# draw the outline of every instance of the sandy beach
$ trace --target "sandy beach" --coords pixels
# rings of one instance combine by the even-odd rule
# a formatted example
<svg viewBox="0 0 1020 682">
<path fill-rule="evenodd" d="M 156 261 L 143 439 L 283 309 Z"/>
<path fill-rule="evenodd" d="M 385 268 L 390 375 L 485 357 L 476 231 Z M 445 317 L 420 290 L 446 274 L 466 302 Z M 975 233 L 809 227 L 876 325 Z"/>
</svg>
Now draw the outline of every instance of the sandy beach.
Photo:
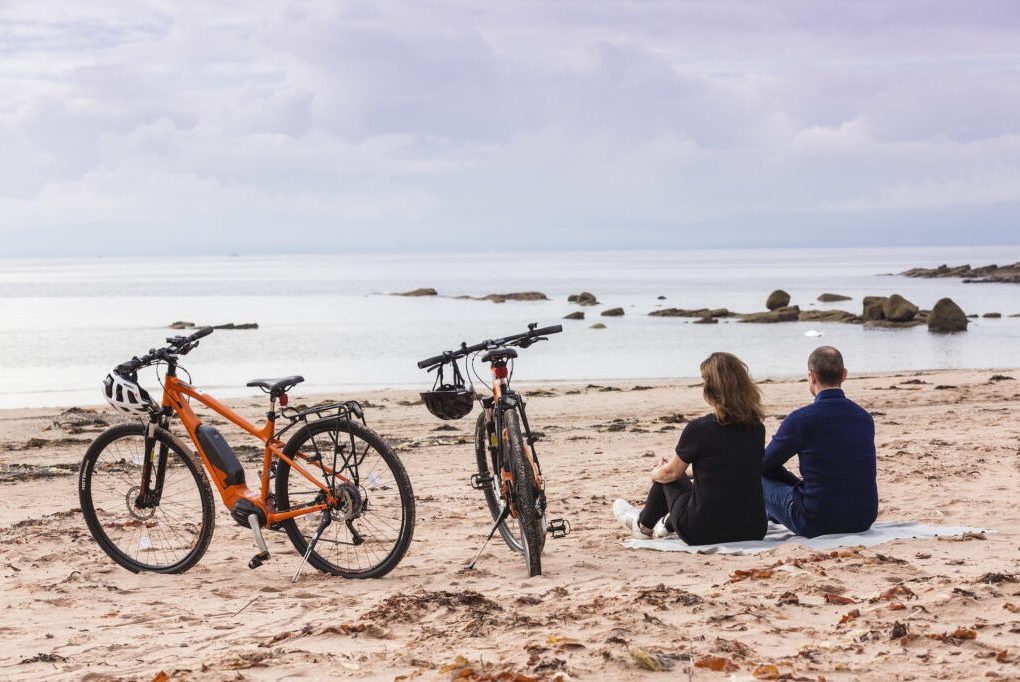
<svg viewBox="0 0 1020 682">
<path fill-rule="evenodd" d="M 628 550 L 609 507 L 616 496 L 640 502 L 654 457 L 672 452 L 684 420 L 707 413 L 694 379 L 524 388 L 548 483 L 551 516 L 565 516 L 574 526 L 569 538 L 547 542 L 542 576 L 527 580 L 523 562 L 495 539 L 474 571 L 463 570 L 491 525 L 481 494 L 471 489 L 473 415 L 445 429 L 406 390 L 331 396 L 367 400 L 369 424 L 394 442 L 411 476 L 419 510 L 414 542 L 402 564 L 383 580 L 347 581 L 307 571 L 295 586 L 288 582 L 300 559 L 282 533 L 266 535 L 274 558 L 256 571 L 245 566 L 255 550 L 250 536 L 219 507 L 214 542 L 200 565 L 180 576 L 135 575 L 116 566 L 94 543 L 80 514 L 75 484 L 78 463 L 91 438 L 118 417 L 109 408 L 0 411 L 0 611 L 0 679 L 203 679 L 624 679 L 689 676 L 696 679 L 1020 679 L 1020 369 L 916 372 L 850 378 L 847 394 L 874 414 L 877 427 L 881 519 L 980 527 L 989 531 L 952 539 L 911 540 L 821 554 L 793 545 L 749 558 Z M 791 378 L 763 380 L 771 436 L 783 415 L 810 400 L 805 382 Z M 265 411 L 256 396 L 233 403 L 251 420 Z M 223 432 L 234 446 L 256 443 L 225 426 Z"/>
</svg>

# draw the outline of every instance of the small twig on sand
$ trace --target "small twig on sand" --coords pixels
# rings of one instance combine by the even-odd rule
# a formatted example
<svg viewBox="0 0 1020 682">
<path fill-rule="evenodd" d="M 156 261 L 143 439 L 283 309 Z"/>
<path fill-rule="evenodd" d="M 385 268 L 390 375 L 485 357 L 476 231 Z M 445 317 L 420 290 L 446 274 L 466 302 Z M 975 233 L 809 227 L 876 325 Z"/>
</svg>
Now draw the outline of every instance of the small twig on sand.
<svg viewBox="0 0 1020 682">
<path fill-rule="evenodd" d="M 251 599 L 240 609 L 231 616 L 235 617 L 245 610 L 249 606 L 256 601 L 263 595 L 258 594 Z"/>
</svg>

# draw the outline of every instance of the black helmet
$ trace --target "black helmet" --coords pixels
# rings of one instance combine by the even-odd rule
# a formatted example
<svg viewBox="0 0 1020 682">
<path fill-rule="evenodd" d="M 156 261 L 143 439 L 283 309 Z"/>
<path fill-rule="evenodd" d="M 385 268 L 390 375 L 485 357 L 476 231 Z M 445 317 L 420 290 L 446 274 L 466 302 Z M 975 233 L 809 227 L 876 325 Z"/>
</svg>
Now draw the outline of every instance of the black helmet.
<svg viewBox="0 0 1020 682">
<path fill-rule="evenodd" d="M 464 417 L 471 413 L 475 398 L 474 390 L 465 387 L 465 383 L 456 361 L 452 360 L 453 384 L 444 383 L 443 374 L 443 363 L 439 366 L 435 383 L 431 391 L 423 392 L 420 395 L 430 413 L 443 420 L 456 420 Z"/>
<path fill-rule="evenodd" d="M 431 391 L 420 393 L 421 397 L 429 411 L 435 416 L 444 420 L 456 420 L 465 417 L 472 411 L 474 403 L 474 392 L 468 389 L 448 384 L 444 384 Z"/>
</svg>

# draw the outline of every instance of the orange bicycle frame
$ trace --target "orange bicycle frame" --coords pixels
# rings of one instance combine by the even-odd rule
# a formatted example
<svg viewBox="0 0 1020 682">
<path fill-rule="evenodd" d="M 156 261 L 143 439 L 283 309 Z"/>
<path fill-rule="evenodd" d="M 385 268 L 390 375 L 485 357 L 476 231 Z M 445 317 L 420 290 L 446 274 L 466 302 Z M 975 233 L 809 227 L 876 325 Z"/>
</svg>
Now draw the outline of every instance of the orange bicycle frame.
<svg viewBox="0 0 1020 682">
<path fill-rule="evenodd" d="M 195 446 L 203 465 L 212 479 L 226 507 L 231 510 L 239 500 L 244 499 L 255 505 L 263 512 L 267 527 L 299 516 L 324 510 L 337 503 L 334 493 L 298 463 L 296 459 L 310 460 L 304 453 L 296 453 L 294 459 L 283 453 L 283 443 L 276 438 L 275 423 L 275 399 L 272 399 L 268 417 L 263 427 L 257 427 L 217 400 L 183 381 L 173 374 L 169 374 L 165 377 L 162 401 L 163 407 L 172 409 L 179 417 Z M 259 491 L 252 490 L 244 482 L 232 485 L 226 484 L 226 474 L 212 465 L 197 436 L 197 430 L 203 423 L 190 406 L 188 398 L 193 398 L 265 444 Z M 288 463 L 290 467 L 324 492 L 327 502 L 278 513 L 269 502 L 269 489 L 270 473 L 274 456 Z M 318 463 L 329 475 L 334 473 L 324 462 Z M 337 475 L 338 480 L 348 481 L 345 477 Z"/>
</svg>

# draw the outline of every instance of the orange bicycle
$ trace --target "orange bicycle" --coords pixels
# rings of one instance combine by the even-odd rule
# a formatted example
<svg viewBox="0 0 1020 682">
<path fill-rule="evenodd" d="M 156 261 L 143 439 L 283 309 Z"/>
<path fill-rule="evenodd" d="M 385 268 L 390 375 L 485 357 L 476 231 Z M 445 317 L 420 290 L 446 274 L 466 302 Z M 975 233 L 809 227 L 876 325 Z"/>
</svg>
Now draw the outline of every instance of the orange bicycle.
<svg viewBox="0 0 1020 682">
<path fill-rule="evenodd" d="M 325 573 L 351 578 L 380 578 L 394 568 L 409 548 L 415 521 L 414 496 L 404 467 L 390 446 L 366 425 L 361 405 L 354 401 L 324 404 L 304 409 L 289 408 L 287 391 L 304 380 L 301 376 L 251 380 L 247 385 L 267 392 L 270 400 L 265 424 L 258 428 L 226 406 L 178 377 L 179 360 L 214 330 L 208 326 L 189 336 L 167 338 L 168 345 L 119 365 L 104 381 L 104 395 L 114 408 L 144 419 L 111 427 L 96 438 L 82 460 L 79 482 L 81 509 L 93 538 L 116 563 L 134 572 L 182 573 L 198 563 L 211 542 L 215 518 L 210 478 L 234 521 L 252 531 L 258 551 L 248 564 L 255 569 L 271 556 L 261 530 L 283 530 L 302 557 L 294 581 L 306 562 Z M 264 443 L 259 491 L 246 486 L 244 467 L 218 430 L 202 422 L 190 406 L 192 398 Z M 137 370 L 151 365 L 165 366 L 162 401 L 158 405 L 137 382 Z M 172 432 L 172 417 L 176 414 L 198 452 L 191 452 Z M 296 430 L 285 445 L 280 436 L 296 426 Z M 278 417 L 290 422 L 281 431 L 275 430 Z"/>
</svg>

